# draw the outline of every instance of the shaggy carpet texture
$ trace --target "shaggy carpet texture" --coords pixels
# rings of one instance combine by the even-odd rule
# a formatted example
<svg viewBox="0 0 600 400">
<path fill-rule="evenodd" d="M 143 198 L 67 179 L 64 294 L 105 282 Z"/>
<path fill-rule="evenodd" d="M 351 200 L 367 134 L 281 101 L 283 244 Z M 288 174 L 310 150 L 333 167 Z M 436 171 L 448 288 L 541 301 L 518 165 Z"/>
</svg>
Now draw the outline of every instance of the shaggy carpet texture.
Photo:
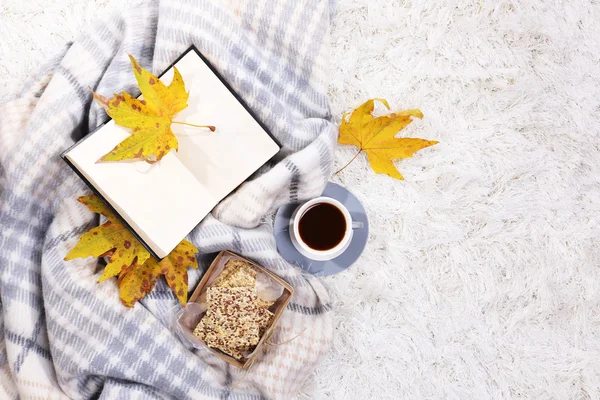
<svg viewBox="0 0 600 400">
<path fill-rule="evenodd" d="M 600 4 L 596 1 L 512 1 L 340 0 L 334 13 L 332 78 L 330 91 L 333 114 L 339 116 L 372 97 L 386 97 L 394 109 L 420 107 L 426 118 L 413 124 L 400 134 L 437 140 L 441 143 L 397 164 L 407 180 L 397 181 L 372 173 L 363 154 L 333 180 L 349 188 L 365 205 L 371 221 L 370 243 L 360 260 L 348 271 L 324 280 L 337 300 L 335 347 L 304 387 L 300 398 L 373 399 L 419 398 L 480 399 L 530 398 L 541 399 L 600 399 Z M 86 1 L 1 0 L 0 5 L 0 102 L 11 98 L 22 82 L 101 11 L 125 6 L 126 0 Z M 339 146 L 335 162 L 339 168 L 354 156 L 357 149 Z"/>
</svg>

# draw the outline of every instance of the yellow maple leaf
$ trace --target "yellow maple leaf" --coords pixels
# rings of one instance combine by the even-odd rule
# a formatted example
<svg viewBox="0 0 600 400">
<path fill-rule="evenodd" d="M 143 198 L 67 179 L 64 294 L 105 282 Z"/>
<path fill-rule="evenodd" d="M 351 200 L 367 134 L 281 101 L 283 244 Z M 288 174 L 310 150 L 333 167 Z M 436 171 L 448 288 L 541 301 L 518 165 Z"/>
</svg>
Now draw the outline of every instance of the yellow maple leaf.
<svg viewBox="0 0 600 400">
<path fill-rule="evenodd" d="M 178 149 L 178 141 L 171 129 L 171 124 L 177 123 L 215 130 L 215 126 L 203 126 L 173 121 L 174 116 L 187 107 L 187 101 L 190 93 L 186 92 L 183 79 L 177 68 L 173 66 L 174 76 L 171 83 L 168 87 L 153 74 L 140 66 L 133 56 L 129 55 L 131 61 L 134 74 L 143 97 L 143 101 L 134 97 L 124 91 L 110 99 L 92 91 L 94 99 L 102 106 L 117 125 L 132 129 L 132 134 L 98 161 L 120 161 L 128 159 L 143 159 L 150 163 L 160 161 L 169 151 Z"/>
<path fill-rule="evenodd" d="M 122 271 L 118 278 L 119 293 L 122 304 L 128 307 L 132 307 L 139 300 L 145 297 L 153 288 L 161 273 L 158 263 L 152 256 L 143 264 L 139 266 L 136 262 Z"/>
<path fill-rule="evenodd" d="M 187 267 L 190 266 L 196 269 L 198 268 L 197 260 L 194 255 L 198 250 L 193 244 L 184 239 L 170 254 L 159 262 L 152 257 L 148 258 L 143 265 L 133 264 L 119 275 L 118 281 L 121 301 L 125 306 L 132 307 L 139 300 L 152 290 L 156 282 L 160 275 L 164 275 L 168 285 L 173 291 L 183 306 L 187 301 L 188 284 Z"/>
<path fill-rule="evenodd" d="M 411 117 L 423 118 L 423 114 L 417 109 L 407 110 L 378 117 L 372 115 L 374 108 L 374 101 L 379 101 L 389 110 L 389 103 L 384 99 L 377 98 L 369 100 L 354 110 L 348 118 L 348 113 L 344 114 L 340 127 L 338 143 L 357 146 L 360 150 L 355 157 L 338 172 L 342 170 L 348 165 L 363 151 L 367 154 L 370 165 L 375 173 L 383 173 L 400 180 L 404 179 L 393 163 L 393 159 L 409 158 L 419 150 L 436 144 L 439 142 L 415 138 L 395 138 L 397 133 L 412 122 Z"/>
<path fill-rule="evenodd" d="M 150 254 L 144 247 L 96 195 L 78 197 L 79 202 L 85 205 L 92 211 L 104 215 L 109 219 L 102 225 L 94 228 L 81 236 L 78 243 L 66 256 L 64 260 L 71 260 L 75 258 L 82 258 L 90 256 L 99 257 L 108 252 L 112 252 L 110 260 L 98 282 L 101 282 L 109 278 L 117 275 L 125 268 L 131 265 L 137 257 L 138 262 L 143 263 L 150 257 Z"/>
<path fill-rule="evenodd" d="M 121 301 L 124 305 L 131 307 L 151 291 L 160 275 L 164 275 L 168 285 L 173 291 L 183 306 L 186 304 L 188 286 L 187 267 L 199 268 L 195 255 L 199 251 L 193 244 L 186 240 L 181 241 L 176 248 L 160 261 L 156 260 L 96 195 L 81 196 L 78 201 L 85 205 L 92 211 L 106 216 L 109 220 L 102 225 L 94 228 L 82 235 L 78 243 L 66 256 L 64 260 L 71 260 L 77 258 L 109 256 L 110 260 L 98 282 L 119 275 L 118 282 Z"/>
</svg>

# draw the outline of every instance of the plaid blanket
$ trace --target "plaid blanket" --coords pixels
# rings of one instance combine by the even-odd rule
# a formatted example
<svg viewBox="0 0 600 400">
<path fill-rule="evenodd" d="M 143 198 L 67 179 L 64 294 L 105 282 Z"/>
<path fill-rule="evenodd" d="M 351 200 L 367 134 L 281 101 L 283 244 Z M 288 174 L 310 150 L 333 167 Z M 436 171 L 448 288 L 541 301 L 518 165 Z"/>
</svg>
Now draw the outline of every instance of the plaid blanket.
<svg viewBox="0 0 600 400">
<path fill-rule="evenodd" d="M 327 92 L 328 46 L 330 3 L 325 0 L 230 1 L 222 3 L 199 0 L 152 0 L 98 22 L 28 83 L 18 98 L 0 108 L 0 399 L 29 398 L 191 398 L 248 399 L 293 397 L 329 348 L 333 333 L 330 299 L 319 280 L 302 274 L 278 256 L 270 225 L 261 224 L 261 218 L 284 203 L 319 195 L 330 175 L 336 131 L 330 120 Z M 296 293 L 272 341 L 281 342 L 301 334 L 289 343 L 271 347 L 246 375 L 205 351 L 188 348 L 170 331 L 170 319 L 178 302 L 162 280 L 143 302 L 128 310 L 120 304 L 115 280 L 95 284 L 103 268 L 96 259 L 62 261 L 82 233 L 98 224 L 98 218 L 75 200 L 90 191 L 58 157 L 61 152 L 101 123 L 107 115 L 91 101 L 90 86 L 100 93 L 137 92 L 126 53 L 132 53 L 143 66 L 158 74 L 192 44 L 197 45 L 285 146 L 277 164 L 264 169 L 218 206 L 188 237 L 201 251 L 200 263 L 205 269 L 213 253 L 225 248 L 254 259 L 294 285 Z M 195 287 L 203 271 L 189 271 L 190 290 Z"/>
</svg>

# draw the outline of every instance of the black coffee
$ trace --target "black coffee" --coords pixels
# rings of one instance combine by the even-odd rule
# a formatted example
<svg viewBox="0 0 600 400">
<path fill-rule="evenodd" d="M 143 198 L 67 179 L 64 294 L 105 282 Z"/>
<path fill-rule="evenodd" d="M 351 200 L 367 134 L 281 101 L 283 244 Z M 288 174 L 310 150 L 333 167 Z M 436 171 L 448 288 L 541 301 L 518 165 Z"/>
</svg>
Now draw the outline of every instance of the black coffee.
<svg viewBox="0 0 600 400">
<path fill-rule="evenodd" d="M 340 209 L 333 205 L 328 203 L 316 203 L 306 210 L 300 218 L 299 225 L 299 232 L 301 240 L 312 249 L 322 251 L 332 249 L 341 242 L 344 237 L 346 230 L 346 221 L 344 215 Z"/>
</svg>

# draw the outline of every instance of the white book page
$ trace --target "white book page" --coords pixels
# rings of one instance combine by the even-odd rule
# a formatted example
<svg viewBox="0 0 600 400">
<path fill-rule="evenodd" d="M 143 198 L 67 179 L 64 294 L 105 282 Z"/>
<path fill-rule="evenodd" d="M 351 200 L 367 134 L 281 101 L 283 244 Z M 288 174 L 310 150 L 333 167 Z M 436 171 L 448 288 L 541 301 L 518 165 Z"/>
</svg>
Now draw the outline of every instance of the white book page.
<svg viewBox="0 0 600 400">
<path fill-rule="evenodd" d="M 98 159 L 108 152 L 129 135 L 128 131 L 118 126 L 111 120 L 103 127 L 70 151 L 66 156 L 157 254 L 161 258 L 167 255 L 210 211 L 218 201 L 215 197 L 202 186 L 172 152 L 163 157 L 161 161 L 152 165 L 142 161 L 124 162 L 111 162 L 95 163 Z"/>
<path fill-rule="evenodd" d="M 186 87 L 190 94 L 187 108 L 175 116 L 175 120 L 201 125 L 212 125 L 216 127 L 215 132 L 177 124 L 171 126 L 179 141 L 179 149 L 177 157 L 195 177 L 201 185 L 220 201 L 279 151 L 279 147 L 258 123 L 193 50 L 175 64 L 184 79 Z M 171 68 L 160 80 L 169 85 L 173 77 L 174 72 Z"/>
<path fill-rule="evenodd" d="M 69 151 L 66 156 L 159 256 L 164 257 L 227 195 L 279 151 L 279 147 L 212 72 L 194 51 L 190 51 L 175 64 L 182 75 L 190 95 L 187 108 L 175 116 L 174 120 L 200 125 L 216 125 L 216 132 L 175 124 L 171 125 L 179 143 L 179 152 L 170 151 L 160 162 L 151 165 L 143 161 L 95 163 L 98 159 L 111 150 L 131 133 L 126 129 L 118 126 L 112 120 Z M 171 82 L 174 73 L 171 68 L 161 79 L 166 85 Z"/>
</svg>

